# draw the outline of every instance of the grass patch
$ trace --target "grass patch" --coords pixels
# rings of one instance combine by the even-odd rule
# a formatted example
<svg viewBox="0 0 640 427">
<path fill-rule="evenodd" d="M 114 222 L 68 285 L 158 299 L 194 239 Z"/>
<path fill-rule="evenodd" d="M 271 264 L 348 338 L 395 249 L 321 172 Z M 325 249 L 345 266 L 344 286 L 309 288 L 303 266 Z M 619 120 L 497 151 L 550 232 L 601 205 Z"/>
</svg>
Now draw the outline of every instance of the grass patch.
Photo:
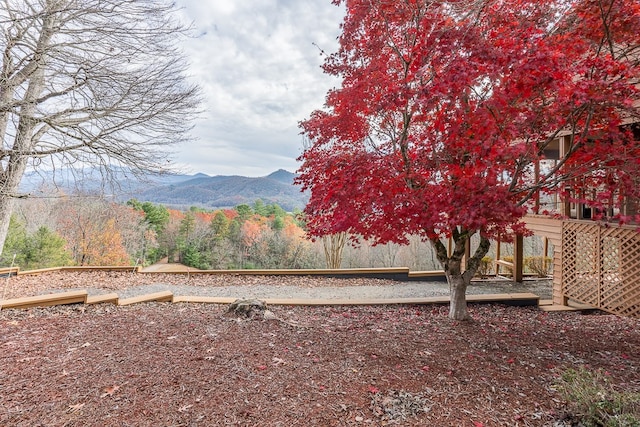
<svg viewBox="0 0 640 427">
<path fill-rule="evenodd" d="M 572 417 L 578 421 L 580 426 L 591 427 L 640 427 L 640 393 L 622 392 L 616 391 L 608 378 L 601 370 L 591 371 L 584 368 L 570 369 L 563 372 L 558 382 L 558 390 L 565 400 L 569 402 Z"/>
</svg>

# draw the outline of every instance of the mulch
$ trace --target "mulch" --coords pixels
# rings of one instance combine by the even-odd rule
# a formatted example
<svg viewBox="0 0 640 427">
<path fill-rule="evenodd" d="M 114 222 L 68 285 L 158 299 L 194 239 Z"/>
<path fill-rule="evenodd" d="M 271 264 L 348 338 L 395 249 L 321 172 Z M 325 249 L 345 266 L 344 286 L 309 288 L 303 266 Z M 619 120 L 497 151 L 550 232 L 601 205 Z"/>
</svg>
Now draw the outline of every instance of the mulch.
<svg viewBox="0 0 640 427">
<path fill-rule="evenodd" d="M 533 307 L 523 308 L 494 305 L 471 305 L 472 322 L 450 322 L 445 306 L 300 307 L 269 307 L 269 315 L 244 320 L 226 316 L 226 305 L 147 303 L 127 307 L 79 305 L 0 311 L 0 425 L 5 426 L 373 426 L 570 426 L 573 408 L 565 402 L 556 387 L 558 376 L 568 368 L 583 367 L 604 372 L 618 390 L 640 391 L 640 321 L 599 313 L 544 313 Z"/>
</svg>

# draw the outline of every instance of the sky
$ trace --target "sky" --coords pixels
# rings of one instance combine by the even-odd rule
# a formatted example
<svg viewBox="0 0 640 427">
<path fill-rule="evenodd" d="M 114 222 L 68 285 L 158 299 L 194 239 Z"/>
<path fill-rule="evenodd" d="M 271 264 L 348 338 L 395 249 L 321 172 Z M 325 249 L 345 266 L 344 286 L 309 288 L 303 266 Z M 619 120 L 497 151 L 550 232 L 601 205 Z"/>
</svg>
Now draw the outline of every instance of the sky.
<svg viewBox="0 0 640 427">
<path fill-rule="evenodd" d="M 303 141 L 298 122 L 308 117 L 313 110 L 322 108 L 328 90 L 340 84 L 335 77 L 325 75 L 320 67 L 324 59 L 320 49 L 328 53 L 336 52 L 344 8 L 333 5 L 330 0 L 178 0 L 176 4 L 182 8 L 183 19 L 193 24 L 195 36 L 185 41 L 184 50 L 190 64 L 190 79 L 201 87 L 204 101 L 202 116 L 195 121 L 192 133 L 197 141 L 175 147 L 174 163 L 185 173 L 202 173 L 213 175 L 265 176 L 279 169 L 293 172 L 300 166 L 296 159 L 303 151 Z"/>
</svg>

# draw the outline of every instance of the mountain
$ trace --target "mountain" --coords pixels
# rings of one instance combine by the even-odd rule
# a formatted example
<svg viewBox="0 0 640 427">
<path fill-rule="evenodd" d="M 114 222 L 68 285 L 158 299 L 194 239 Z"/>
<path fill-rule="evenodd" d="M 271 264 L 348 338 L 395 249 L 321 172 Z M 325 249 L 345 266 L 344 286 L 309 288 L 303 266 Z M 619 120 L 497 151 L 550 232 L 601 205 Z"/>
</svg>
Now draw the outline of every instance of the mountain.
<svg viewBox="0 0 640 427">
<path fill-rule="evenodd" d="M 22 192 L 36 193 L 54 187 L 68 193 L 78 192 L 89 193 L 109 193 L 114 195 L 117 200 L 124 201 L 135 198 L 142 202 L 147 201 L 181 209 L 196 206 L 209 209 L 234 207 L 240 204 L 253 204 L 258 198 L 267 204 L 276 203 L 286 210 L 303 209 L 308 200 L 308 195 L 301 192 L 299 187 L 293 184 L 296 174 L 281 169 L 263 177 L 225 176 L 211 176 L 200 173 L 193 175 L 169 174 L 158 176 L 148 176 L 143 180 L 137 179 L 125 170 L 117 169 L 112 171 L 113 178 L 118 184 L 117 188 L 106 188 L 99 170 L 89 169 L 81 172 L 68 170 L 58 170 L 54 172 L 42 172 L 25 174 L 21 186 Z"/>
<path fill-rule="evenodd" d="M 293 173 L 287 171 L 283 169 L 279 169 L 279 170 L 272 173 L 265 178 L 268 178 L 289 185 L 293 185 L 293 182 L 297 175 Z"/>
<path fill-rule="evenodd" d="M 177 207 L 197 206 L 207 208 L 215 208 L 232 207 L 242 204 L 251 204 L 260 198 L 266 204 L 276 203 L 286 210 L 303 209 L 309 199 L 306 194 L 301 193 L 300 188 L 294 185 L 293 181 L 296 175 L 284 170 L 279 170 L 265 177 L 226 176 L 208 176 L 200 174 L 184 181 L 155 186 L 145 189 L 135 196 L 139 201 L 147 201 Z"/>
</svg>

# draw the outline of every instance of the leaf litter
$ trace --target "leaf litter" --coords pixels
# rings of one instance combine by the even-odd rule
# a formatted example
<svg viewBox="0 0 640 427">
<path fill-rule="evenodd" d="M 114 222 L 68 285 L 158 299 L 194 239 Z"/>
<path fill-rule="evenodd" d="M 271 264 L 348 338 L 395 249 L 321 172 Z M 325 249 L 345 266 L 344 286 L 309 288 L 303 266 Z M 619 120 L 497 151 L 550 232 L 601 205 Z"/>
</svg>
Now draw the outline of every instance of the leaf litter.
<svg viewBox="0 0 640 427">
<path fill-rule="evenodd" d="M 287 322 L 259 319 L 231 323 L 223 317 L 227 306 L 191 304 L 147 303 L 120 308 L 107 304 L 91 306 L 66 306 L 0 311 L 0 383 L 0 425 L 24 426 L 39 425 L 93 426 L 114 425 L 265 425 L 345 426 L 349 425 L 536 426 L 561 426 L 569 408 L 553 385 L 563 370 L 580 366 L 606 371 L 613 385 L 623 391 L 640 392 L 640 321 L 601 313 L 543 313 L 534 308 L 520 308 L 497 305 L 470 305 L 474 322 L 450 322 L 445 306 L 293 307 L 269 306 L 274 316 Z"/>
</svg>

